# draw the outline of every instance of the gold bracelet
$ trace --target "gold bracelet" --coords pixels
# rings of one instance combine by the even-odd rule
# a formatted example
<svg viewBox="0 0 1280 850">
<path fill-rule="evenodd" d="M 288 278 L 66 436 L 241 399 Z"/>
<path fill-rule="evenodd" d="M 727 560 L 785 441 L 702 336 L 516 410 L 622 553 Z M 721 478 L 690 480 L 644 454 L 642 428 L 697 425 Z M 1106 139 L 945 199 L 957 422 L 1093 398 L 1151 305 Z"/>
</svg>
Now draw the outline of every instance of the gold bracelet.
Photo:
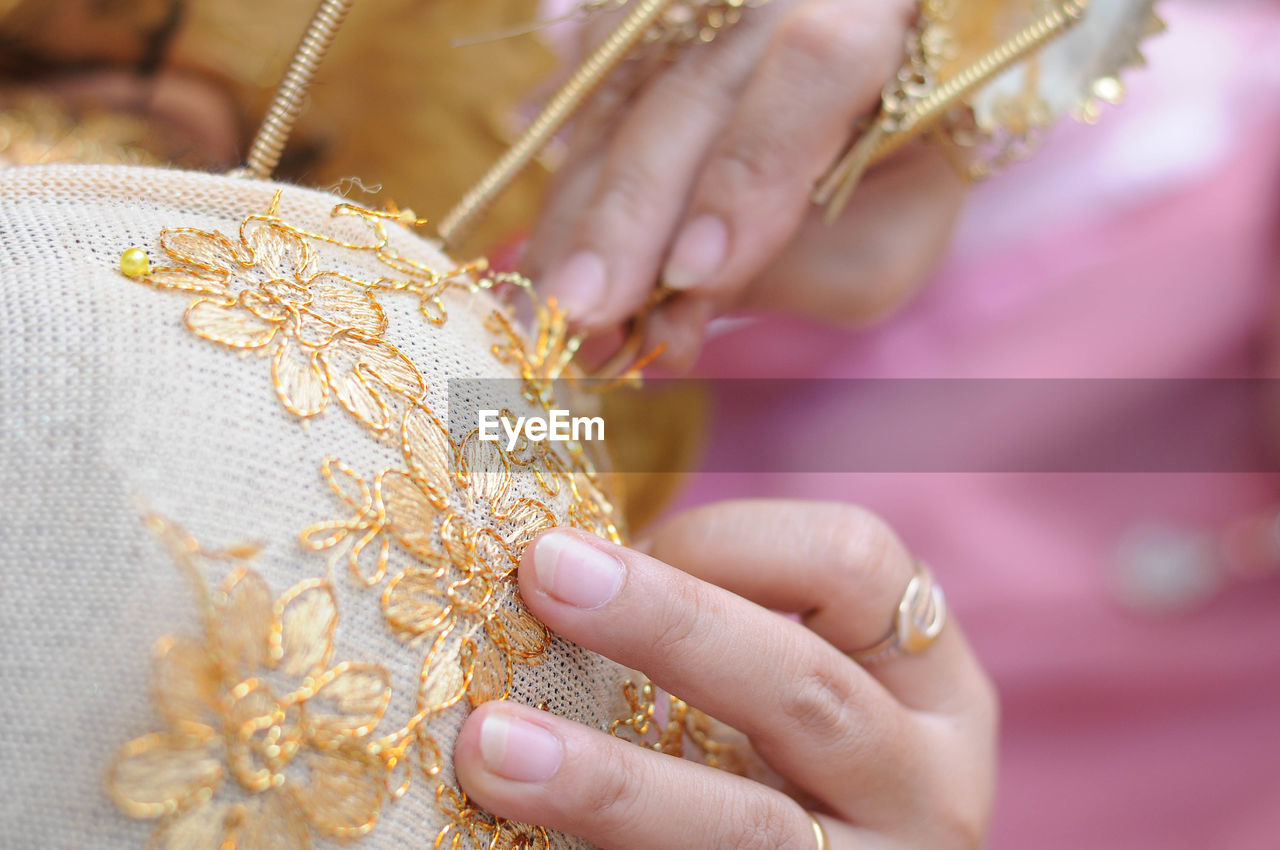
<svg viewBox="0 0 1280 850">
<path fill-rule="evenodd" d="M 825 207 L 828 222 L 836 218 L 866 169 L 923 135 L 938 142 L 964 177 L 979 180 L 1005 164 L 1029 156 L 1050 126 L 1066 113 L 1089 122 L 1096 120 L 1103 102 L 1117 103 L 1124 91 L 1118 76 L 1125 68 L 1142 63 L 1141 41 L 1165 29 L 1154 11 L 1155 0 L 1121 0 L 1093 7 L 1090 0 L 923 0 L 917 25 L 907 34 L 907 63 L 883 93 L 880 110 L 872 121 L 856 130 L 857 139 L 820 182 L 812 198 Z"/>
</svg>

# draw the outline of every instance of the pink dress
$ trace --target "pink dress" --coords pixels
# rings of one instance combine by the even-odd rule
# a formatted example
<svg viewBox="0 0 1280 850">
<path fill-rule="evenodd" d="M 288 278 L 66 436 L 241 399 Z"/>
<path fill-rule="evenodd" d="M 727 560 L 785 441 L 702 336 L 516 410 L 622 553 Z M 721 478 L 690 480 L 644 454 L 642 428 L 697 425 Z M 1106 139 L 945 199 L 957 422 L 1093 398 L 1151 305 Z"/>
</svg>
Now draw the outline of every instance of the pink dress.
<svg viewBox="0 0 1280 850">
<path fill-rule="evenodd" d="M 862 503 L 887 518 L 917 554 L 932 564 L 977 651 L 1000 689 L 1003 713 L 999 796 L 990 841 L 996 850 L 1262 850 L 1280 847 L 1280 574 L 1228 585 L 1196 609 L 1162 616 L 1119 605 L 1108 582 L 1121 540 L 1146 522 L 1207 531 L 1280 502 L 1280 477 L 1263 474 L 778 474 L 701 474 L 684 497 L 685 505 L 741 496 L 824 498 Z M 1149 46 L 1150 71 L 1129 74 L 1131 100 L 1094 127 L 1064 127 L 1038 157 L 977 189 L 950 256 L 932 285 L 907 309 L 871 332 L 853 333 L 777 318 L 730 325 L 709 344 L 698 374 L 745 377 L 970 377 L 1179 378 L 1257 375 L 1280 322 L 1274 307 L 1280 220 L 1280 3 L 1203 1 L 1164 4 L 1172 31 Z M 752 422 L 722 423 L 712 435 L 718 452 L 753 452 L 760 443 L 790 440 L 801 416 L 814 423 L 837 413 L 818 398 L 802 409 L 762 411 Z M 1085 424 L 1067 416 L 1044 440 L 1067 439 Z M 1241 429 L 1239 440 L 1261 442 L 1271 436 L 1260 421 Z"/>
</svg>

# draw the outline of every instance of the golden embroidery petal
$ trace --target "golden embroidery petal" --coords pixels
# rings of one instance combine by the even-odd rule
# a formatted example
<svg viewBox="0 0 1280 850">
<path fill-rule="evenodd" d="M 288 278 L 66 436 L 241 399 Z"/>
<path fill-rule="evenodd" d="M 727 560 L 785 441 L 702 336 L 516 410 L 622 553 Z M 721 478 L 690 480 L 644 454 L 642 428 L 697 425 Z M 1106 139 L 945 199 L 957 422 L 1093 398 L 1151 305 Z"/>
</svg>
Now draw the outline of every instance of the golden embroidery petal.
<svg viewBox="0 0 1280 850">
<path fill-rule="evenodd" d="M 239 568 L 228 576 L 221 589 L 224 594 L 220 622 L 215 625 L 216 645 L 221 652 L 228 671 L 238 680 L 254 675 L 265 666 L 269 655 L 270 632 L 272 628 L 274 600 L 266 583 L 257 573 L 246 568 Z"/>
<path fill-rule="evenodd" d="M 391 697 L 390 675 L 384 668 L 374 664 L 345 662 L 316 679 L 314 695 L 306 700 L 305 709 L 312 732 L 323 742 L 340 737 L 363 737 L 368 735 L 381 720 Z"/>
<path fill-rule="evenodd" d="M 336 495 L 349 505 L 361 511 L 367 510 L 372 503 L 372 495 L 369 486 L 355 470 L 338 459 L 331 456 L 325 458 L 321 468 L 322 475 Z"/>
<path fill-rule="evenodd" d="M 313 846 L 306 816 L 291 794 L 283 790 L 273 790 L 252 799 L 245 806 L 241 824 L 235 835 L 234 850 L 310 850 Z"/>
<path fill-rule="evenodd" d="M 421 680 L 419 697 L 420 711 L 430 714 L 442 711 L 458 702 L 467 690 L 469 681 L 457 655 L 433 651 L 424 662 L 421 674 Z"/>
<path fill-rule="evenodd" d="M 393 578 L 382 595 L 382 608 L 387 621 L 393 628 L 411 635 L 418 635 L 438 631 L 447 623 L 451 612 L 451 607 L 437 575 L 415 568 L 409 568 Z"/>
<path fill-rule="evenodd" d="M 319 274 L 306 285 L 311 299 L 307 310 L 328 324 L 336 331 L 353 330 L 369 338 L 379 337 L 386 331 L 387 321 L 383 308 L 364 290 L 334 274 Z"/>
<path fill-rule="evenodd" d="M 199 336 L 230 347 L 249 349 L 262 347 L 271 342 L 277 331 L 278 325 L 261 319 L 249 311 L 239 307 L 234 300 L 199 299 L 191 304 L 184 313 L 184 320 L 188 328 Z"/>
<path fill-rule="evenodd" d="M 430 498 L 439 508 L 444 509 L 448 503 L 448 497 L 453 489 L 452 473 L 456 468 L 455 452 L 444 425 L 425 408 L 414 405 L 406 411 L 402 425 L 402 439 L 403 451 L 413 473 L 425 487 Z"/>
<path fill-rule="evenodd" d="M 299 536 L 299 542 L 306 549 L 320 551 L 332 548 L 346 538 L 351 529 L 351 520 L 331 520 L 314 523 L 303 529 Z"/>
<path fill-rule="evenodd" d="M 509 692 L 512 675 L 511 659 L 486 635 L 475 641 L 468 639 L 461 644 L 463 667 L 472 669 L 470 685 L 467 692 L 468 699 L 473 707 L 488 701 L 505 699 Z"/>
<path fill-rule="evenodd" d="M 218 673 L 214 660 L 203 642 L 184 636 L 167 636 L 157 641 L 153 671 L 153 692 L 157 706 L 162 715 L 174 725 L 195 724 L 211 727 L 216 724 Z"/>
<path fill-rule="evenodd" d="M 379 339 L 367 340 L 351 337 L 343 337 L 343 346 L 358 358 L 362 369 L 394 393 L 418 401 L 426 391 L 425 379 L 409 359 L 393 345 Z"/>
<path fill-rule="evenodd" d="M 410 734 L 405 740 L 393 747 L 385 747 L 378 752 L 387 767 L 386 782 L 386 790 L 389 801 L 399 800 L 409 791 L 413 784 L 413 760 L 410 754 L 415 739 Z"/>
<path fill-rule="evenodd" d="M 480 441 L 474 431 L 464 441 L 460 457 L 461 468 L 471 489 L 471 496 L 476 502 L 488 505 L 496 509 L 502 505 L 510 485 L 510 476 L 505 456 L 496 443 Z"/>
<path fill-rule="evenodd" d="M 245 239 L 251 252 L 254 271 L 260 281 L 282 280 L 301 283 L 314 276 L 312 249 L 298 235 L 284 228 L 271 224 L 261 224 L 247 229 Z"/>
<path fill-rule="evenodd" d="M 186 812 L 165 820 L 158 827 L 151 841 L 151 846 L 163 850 L 223 850 L 231 804 L 214 798 L 192 808 Z"/>
<path fill-rule="evenodd" d="M 448 314 L 446 306 L 439 295 L 423 294 L 419 301 L 419 309 L 423 317 L 433 325 L 440 326 L 447 322 Z"/>
<path fill-rule="evenodd" d="M 546 627 L 521 605 L 517 603 L 509 607 L 505 606 L 501 608 L 487 621 L 486 626 L 492 639 L 509 654 L 525 659 L 531 659 L 542 655 L 550 645 L 550 634 Z"/>
<path fill-rule="evenodd" d="M 295 678 L 320 672 L 327 666 L 332 653 L 333 638 L 338 622 L 338 610 L 333 588 L 323 580 L 312 579 L 301 582 L 285 592 L 275 606 L 275 618 L 281 624 L 277 641 L 273 646 L 272 657 L 278 660 L 280 672 Z"/>
<path fill-rule="evenodd" d="M 342 344 L 338 343 L 327 352 L 324 358 L 329 380 L 339 401 L 352 415 L 375 431 L 380 432 L 386 430 L 392 423 L 391 410 L 376 382 L 372 380 L 372 376 L 360 365 L 343 364 L 348 359 L 333 350 Z"/>
<path fill-rule="evenodd" d="M 493 599 L 496 589 L 489 573 L 476 571 L 469 576 L 449 583 L 446 589 L 447 594 L 454 604 L 455 614 L 476 615 L 483 615 Z"/>
<path fill-rule="evenodd" d="M 328 401 L 329 385 L 325 370 L 320 358 L 320 353 L 296 346 L 285 336 L 275 350 L 272 367 L 272 376 L 277 395 L 283 405 L 294 415 L 305 417 L 316 415 L 324 409 Z"/>
<path fill-rule="evenodd" d="M 338 838 L 352 838 L 367 834 L 375 826 L 386 789 L 386 766 L 381 760 L 355 748 L 345 748 L 330 752 L 318 751 L 309 753 L 306 762 L 309 769 L 307 781 L 289 785 L 293 796 L 311 824 L 323 833 Z"/>
<path fill-rule="evenodd" d="M 160 238 L 161 248 L 174 259 L 210 272 L 223 273 L 237 269 L 242 259 L 235 244 L 221 233 L 204 231 L 192 228 L 173 228 L 162 231 Z"/>
<path fill-rule="evenodd" d="M 300 297 L 305 297 L 305 293 L 299 292 L 296 286 L 281 284 L 266 284 L 258 290 L 241 290 L 237 296 L 239 305 L 264 321 L 276 324 L 290 323 L 289 328 L 295 328 L 297 321 L 295 308 L 288 303 L 288 299 L 281 297 L 281 293 L 295 293 Z"/>
<path fill-rule="evenodd" d="M 429 734 L 425 724 L 420 724 L 417 730 L 418 752 L 417 766 L 427 777 L 436 777 L 444 770 L 444 758 L 443 751 L 436 739 Z M 453 705 L 457 700 L 448 704 Z"/>
<path fill-rule="evenodd" d="M 349 568 L 354 578 L 366 586 L 371 587 L 379 583 L 386 575 L 390 552 L 390 541 L 386 535 L 382 534 L 380 526 L 371 528 L 353 545 L 348 557 Z"/>
<path fill-rule="evenodd" d="M 531 542 L 541 533 L 557 525 L 557 517 L 544 503 L 531 499 L 521 499 L 514 502 L 501 517 L 515 529 L 507 535 L 506 541 L 518 557 Z"/>
<path fill-rule="evenodd" d="M 476 567 L 491 575 L 499 578 L 504 577 L 516 569 L 519 564 L 519 556 L 510 549 L 495 528 L 486 526 L 469 530 L 468 541 Z"/>
<path fill-rule="evenodd" d="M 132 740 L 121 748 L 107 772 L 107 788 L 118 806 L 128 815 L 138 818 L 156 818 L 177 813 L 191 805 L 206 802 L 221 783 L 223 776 L 222 761 L 209 751 L 210 739 L 203 735 L 175 736 L 156 733 Z"/>
<path fill-rule="evenodd" d="M 213 272 L 165 267 L 154 269 L 140 280 L 159 289 L 201 293 L 211 295 L 218 295 L 224 293 L 226 286 L 226 275 Z"/>
<path fill-rule="evenodd" d="M 427 493 L 407 474 L 398 470 L 387 470 L 376 483 L 377 496 L 386 509 L 389 528 L 402 545 L 418 556 L 432 558 L 436 555 L 435 529 L 441 513 Z"/>
</svg>

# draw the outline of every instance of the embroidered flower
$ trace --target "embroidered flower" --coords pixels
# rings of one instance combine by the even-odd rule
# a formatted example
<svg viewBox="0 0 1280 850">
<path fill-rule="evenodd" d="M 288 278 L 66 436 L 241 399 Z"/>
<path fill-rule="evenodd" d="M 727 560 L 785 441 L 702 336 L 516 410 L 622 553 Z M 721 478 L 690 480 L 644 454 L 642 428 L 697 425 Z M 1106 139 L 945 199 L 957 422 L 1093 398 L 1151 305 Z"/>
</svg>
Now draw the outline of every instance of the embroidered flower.
<svg viewBox="0 0 1280 850">
<path fill-rule="evenodd" d="M 332 589 L 324 580 L 303 580 L 274 601 L 263 578 L 242 565 L 214 593 L 202 588 L 207 600 L 203 637 L 169 636 L 159 640 L 153 673 L 154 698 L 166 729 L 132 740 L 121 748 L 108 772 L 107 787 L 119 806 L 132 817 L 160 820 L 152 844 L 164 848 L 217 847 L 311 848 L 313 833 L 340 838 L 363 836 L 374 827 L 387 789 L 387 765 L 370 750 L 369 736 L 381 719 L 391 696 L 388 673 L 378 665 L 347 662 L 330 665 L 338 614 Z"/>
<path fill-rule="evenodd" d="M 383 607 L 389 622 L 402 633 L 413 636 L 441 634 L 460 627 L 465 634 L 460 660 L 469 674 L 468 696 L 473 705 L 507 696 L 515 663 L 536 663 L 549 646 L 549 633 L 518 601 L 515 583 L 510 577 L 527 545 L 541 532 L 556 525 L 556 517 L 541 501 L 513 496 L 510 463 L 498 444 L 479 440 L 473 432 L 457 450 L 441 423 L 423 408 L 414 408 L 407 413 L 402 430 L 403 447 L 411 471 L 389 470 L 380 475 L 377 486 L 379 502 L 385 507 L 386 526 L 400 544 L 415 554 L 421 566 L 410 567 L 394 577 L 383 596 Z"/>
<path fill-rule="evenodd" d="M 320 414 L 333 396 L 353 415 L 376 430 L 384 430 L 395 419 L 387 396 L 399 395 L 417 399 L 426 391 L 422 375 L 401 352 L 381 338 L 387 327 L 386 315 L 366 286 L 343 275 L 320 269 L 309 243 L 293 230 L 275 222 L 248 220 L 235 242 L 220 233 L 187 228 L 164 230 L 159 243 L 166 254 L 182 265 L 156 268 L 140 280 L 155 287 L 197 293 L 204 296 L 190 303 L 183 318 L 188 328 L 201 337 L 232 348 L 271 353 L 273 383 L 283 405 L 298 417 Z"/>
<path fill-rule="evenodd" d="M 474 430 L 457 448 L 442 423 L 423 407 L 415 407 L 406 412 L 402 427 L 402 448 L 410 470 L 389 470 L 381 476 L 378 488 L 380 499 L 385 506 L 389 528 L 403 546 L 426 560 L 439 560 L 440 550 L 433 532 L 438 530 L 446 562 L 467 576 L 480 573 L 501 578 L 516 568 L 523 550 L 539 533 L 556 525 L 556 517 L 543 502 L 517 496 L 513 493 L 512 462 L 498 442 L 482 441 Z"/>
</svg>

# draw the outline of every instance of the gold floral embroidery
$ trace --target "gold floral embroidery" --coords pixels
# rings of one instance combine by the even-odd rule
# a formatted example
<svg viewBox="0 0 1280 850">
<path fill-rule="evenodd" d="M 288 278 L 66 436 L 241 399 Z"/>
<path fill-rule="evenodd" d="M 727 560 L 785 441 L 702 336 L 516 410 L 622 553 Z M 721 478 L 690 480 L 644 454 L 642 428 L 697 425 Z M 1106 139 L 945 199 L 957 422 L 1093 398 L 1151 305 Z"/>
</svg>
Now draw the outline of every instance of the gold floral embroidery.
<svg viewBox="0 0 1280 850">
<path fill-rule="evenodd" d="M 549 838 L 545 828 L 497 818 L 472 805 L 464 792 L 442 783 L 437 789 L 437 802 L 447 821 L 437 834 L 432 847 L 436 850 L 458 850 L 465 847 L 482 847 L 488 850 L 550 850 Z"/>
<path fill-rule="evenodd" d="M 313 250 L 298 234 L 270 220 L 245 222 L 236 243 L 219 233 L 186 228 L 169 229 L 162 234 L 159 245 L 170 258 L 182 265 L 155 268 L 140 280 L 155 287 L 198 293 L 203 296 L 189 304 L 184 317 L 187 327 L 201 337 L 232 348 L 256 350 L 271 357 L 273 384 L 283 405 L 296 416 L 311 417 L 323 411 L 333 396 L 353 415 L 375 430 L 384 430 L 392 421 L 386 398 L 390 393 L 418 398 L 427 390 L 421 374 L 401 352 L 381 338 L 387 327 L 386 315 L 366 286 L 337 273 L 319 269 Z"/>
<path fill-rule="evenodd" d="M 367 584 L 376 584 L 386 572 L 389 536 L 415 557 L 414 563 L 394 576 L 382 596 L 382 608 L 391 627 L 408 640 L 434 635 L 442 637 L 458 630 L 459 662 L 469 673 L 468 697 L 473 704 L 505 697 L 510 688 L 514 663 L 538 663 L 551 642 L 547 630 L 518 604 L 515 583 L 510 577 L 524 549 L 539 533 L 558 524 L 556 516 L 543 502 L 513 495 L 510 458 L 498 444 L 479 440 L 474 432 L 456 449 L 442 424 L 423 407 L 410 408 L 400 429 L 408 470 L 385 469 L 371 487 L 337 460 L 327 461 L 325 473 L 335 493 L 353 510 L 349 519 L 319 523 L 302 532 L 303 544 L 316 549 L 332 548 L 350 536 L 354 540 L 347 557 L 354 572 Z M 365 572 L 360 559 L 380 536 L 373 572 Z"/>
<path fill-rule="evenodd" d="M 501 362 L 513 365 L 519 370 L 526 399 L 549 410 L 554 404 L 553 385 L 569 368 L 583 339 L 570 333 L 567 314 L 559 308 L 554 298 L 543 303 L 534 295 L 527 279 L 517 275 L 508 273 L 491 275 L 483 281 L 489 287 L 509 285 L 525 292 L 533 305 L 536 332 L 531 343 L 526 343 L 523 333 L 518 330 L 508 314 L 500 310 L 494 311 L 486 321 L 486 326 L 500 340 L 491 347 L 492 354 Z"/>
<path fill-rule="evenodd" d="M 539 533 L 556 525 L 556 516 L 543 502 L 514 495 L 511 457 L 497 442 L 481 441 L 476 430 L 466 435 L 460 448 L 455 447 L 442 423 L 421 407 L 411 409 L 405 416 L 402 433 L 403 447 L 410 471 L 389 471 L 383 475 L 380 487 L 390 523 L 402 545 L 430 559 L 432 552 L 423 549 L 414 529 L 438 527 L 448 561 L 466 575 L 485 571 L 498 578 L 506 577 L 518 564 L 522 551 Z"/>
<path fill-rule="evenodd" d="M 385 712 L 391 693 L 388 673 L 382 666 L 346 661 L 333 664 L 333 640 L 339 616 L 332 588 L 324 579 L 303 580 L 274 600 L 264 580 L 248 566 L 249 550 L 209 553 L 169 523 L 153 518 L 151 522 L 179 563 L 191 574 L 202 609 L 203 634 L 166 636 L 157 643 L 153 672 L 153 695 L 165 729 L 125 743 L 108 771 L 108 790 L 128 816 L 159 820 L 153 843 L 166 848 L 189 847 L 198 838 L 219 846 L 310 848 L 312 833 L 341 838 L 359 837 L 374 829 L 386 791 L 387 763 L 376 754 L 370 736 Z M 216 589 L 207 586 L 198 561 L 230 560 L 236 565 Z"/>
<path fill-rule="evenodd" d="M 371 829 L 382 802 L 402 798 L 419 774 L 439 785 L 437 797 L 449 823 L 437 838 L 437 847 L 547 848 L 546 831 L 493 819 L 439 780 L 446 759 L 429 729 L 430 719 L 466 698 L 471 705 L 509 695 L 515 664 L 539 664 L 551 644 L 551 634 L 521 605 L 512 572 L 535 535 L 557 524 L 573 524 L 621 541 L 609 504 L 581 447 L 570 447 L 569 462 L 543 445 L 521 444 L 513 453 L 472 433 L 456 442 L 425 404 L 426 381 L 409 360 L 383 338 L 388 322 L 377 295 L 396 292 L 417 296 L 420 313 L 435 326 L 448 319 L 441 296 L 448 287 L 490 288 L 512 282 L 528 291 L 528 281 L 511 276 L 482 277 L 483 262 L 440 274 L 392 249 L 385 221 L 406 216 L 338 204 L 334 217 L 353 216 L 368 229 L 366 241 L 348 241 L 295 228 L 276 216 L 279 193 L 266 214 L 246 216 L 236 237 L 189 228 L 163 230 L 159 245 L 170 262 L 137 278 L 156 288 L 195 294 L 183 317 L 189 330 L 217 344 L 272 357 L 272 381 L 282 405 L 300 419 L 318 415 L 336 398 L 341 408 L 400 451 L 402 462 L 366 478 L 334 456 L 325 459 L 320 472 L 347 510 L 345 518 L 314 523 L 300 534 L 304 549 L 342 551 L 356 580 L 369 587 L 383 583 L 394 559 L 406 556 L 379 597 L 386 623 L 407 645 L 427 645 L 420 669 L 416 713 L 398 731 L 368 739 L 387 702 L 359 728 L 331 727 L 315 709 L 332 701 L 352 675 L 353 665 L 307 671 L 302 683 L 280 687 L 276 681 L 302 664 L 283 649 L 295 600 L 329 585 L 301 586 L 267 607 L 272 652 L 250 684 L 196 667 L 209 682 L 220 724 L 169 714 L 170 730 L 126 745 L 112 773 L 112 791 L 132 815 L 164 818 L 160 834 L 193 837 L 280 835 L 279 847 L 307 846 L 311 832 L 342 837 Z M 530 351 L 509 321 L 491 318 L 489 327 L 507 336 L 492 352 L 503 362 L 516 364 L 527 385 L 547 388 L 566 367 L 577 345 L 554 306 L 538 310 L 539 332 Z M 322 267 L 318 245 L 372 253 L 390 273 L 365 282 Z M 186 752 L 154 777 L 174 777 L 171 787 L 134 789 L 151 753 Z M 532 474 L 540 492 L 567 505 L 560 517 L 542 500 L 518 495 L 513 476 Z M 292 769 L 303 762 L 320 764 L 307 775 L 322 794 L 350 793 L 314 806 Z M 230 598 L 255 587 L 253 597 L 270 599 L 248 568 L 222 592 Z M 230 735 L 246 737 L 249 756 L 231 755 Z M 210 606 L 210 623 L 234 617 L 225 603 Z M 238 621 L 209 635 L 249 633 Z M 243 785 L 246 802 L 218 802 Z M 256 636 L 235 646 L 256 646 Z"/>
</svg>

